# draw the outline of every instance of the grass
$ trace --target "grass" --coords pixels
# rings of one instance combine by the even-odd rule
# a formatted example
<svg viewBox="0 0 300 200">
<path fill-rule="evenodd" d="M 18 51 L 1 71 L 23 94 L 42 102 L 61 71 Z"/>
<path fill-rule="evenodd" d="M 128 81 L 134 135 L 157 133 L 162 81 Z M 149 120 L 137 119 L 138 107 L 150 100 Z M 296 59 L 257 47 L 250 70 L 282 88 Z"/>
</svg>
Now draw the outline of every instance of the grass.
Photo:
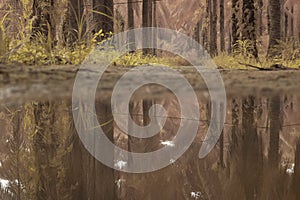
<svg viewBox="0 0 300 200">
<path fill-rule="evenodd" d="M 233 54 L 223 53 L 213 58 L 213 59 L 217 66 L 227 69 L 248 69 L 247 65 L 255 66 L 261 68 L 269 68 L 275 64 L 290 68 L 300 68 L 300 45 L 298 41 L 294 38 L 290 38 L 286 41 L 282 41 L 278 40 L 278 45 L 272 51 L 276 56 L 271 58 L 266 55 L 261 55 L 257 58 L 252 57 L 253 46 L 251 42 L 246 40 L 247 41 L 238 41 L 233 47 Z"/>
<path fill-rule="evenodd" d="M 185 66 L 190 65 L 188 62 L 179 56 L 174 55 L 170 56 L 161 56 L 147 55 L 143 55 L 142 51 L 137 51 L 133 53 L 129 53 L 122 56 L 115 61 L 116 65 L 121 66 L 131 66 L 135 67 L 136 66 L 148 64 L 155 65 L 162 65 L 171 67 L 176 66 Z"/>
<path fill-rule="evenodd" d="M 77 41 L 70 45 L 59 46 L 54 44 L 51 37 L 51 28 L 48 23 L 48 36 L 38 32 L 32 37 L 32 21 L 27 22 L 25 25 L 23 21 L 19 21 L 18 27 L 25 30 L 26 34 L 19 35 L 15 38 L 11 37 L 5 28 L 6 22 L 10 20 L 7 13 L 0 22 L 0 63 L 9 64 L 38 65 L 67 65 L 65 64 L 76 65 L 82 63 L 85 59 L 97 45 L 101 45 L 101 40 L 109 38 L 114 34 L 110 33 L 104 33 L 101 29 L 90 38 L 86 36 L 88 34 L 83 32 L 83 27 L 85 16 L 76 18 L 78 24 Z M 257 59 L 253 58 L 252 54 L 253 48 L 251 41 L 238 41 L 233 45 L 233 54 L 221 53 L 213 58 L 214 61 L 217 66 L 226 69 L 249 69 L 248 65 L 256 66 L 263 68 L 267 68 L 275 64 L 279 64 L 291 68 L 300 68 L 300 46 L 297 40 L 291 38 L 285 42 L 278 40 L 278 45 L 274 50 L 280 55 L 271 59 L 266 56 L 261 56 Z M 166 53 L 160 53 L 160 56 L 149 55 L 145 55 L 140 51 L 126 54 L 115 60 L 115 64 L 119 66 L 137 66 L 147 64 L 171 66 L 186 66 L 191 64 L 179 56 Z"/>
<path fill-rule="evenodd" d="M 82 63 L 85 59 L 97 45 L 101 45 L 101 40 L 112 37 L 112 33 L 104 33 L 102 29 L 90 36 L 92 31 L 85 27 L 88 17 L 86 13 L 80 14 L 71 6 L 76 22 L 76 30 L 69 30 L 69 32 L 76 40 L 69 44 L 68 41 L 60 41 L 61 45 L 55 45 L 52 37 L 50 24 L 47 23 L 48 34 L 44 35 L 39 32 L 33 33 L 33 23 L 35 17 L 31 18 L 32 10 L 32 2 L 28 0 L 21 0 L 24 12 L 20 13 L 15 13 L 11 6 L 8 5 L 6 13 L 1 17 L 0 24 L 0 63 L 9 64 L 38 65 L 67 65 L 65 64 L 76 65 Z M 267 68 L 275 64 L 280 64 L 286 67 L 293 68 L 299 68 L 300 64 L 300 45 L 297 39 L 290 38 L 285 41 L 278 41 L 278 45 L 274 49 L 278 56 L 271 59 L 266 56 L 261 56 L 255 60 L 252 55 L 254 47 L 253 43 L 248 40 L 239 40 L 232 46 L 233 50 L 232 54 L 225 53 L 221 53 L 213 58 L 217 66 L 226 69 L 248 69 L 247 65 L 251 65 L 264 68 Z M 179 56 L 166 53 L 160 53 L 159 56 L 145 55 L 140 51 L 126 54 L 115 60 L 115 64 L 121 66 L 135 66 L 147 64 L 151 64 L 155 65 L 160 64 L 167 66 L 186 66 L 191 64 Z M 117 20 L 110 16 L 104 13 L 92 10 L 92 13 L 103 15 L 110 19 Z M 17 34 L 13 34 L 8 31 L 14 26 Z M 114 22 L 118 25 L 118 20 Z M 67 3 L 63 0 L 64 4 Z"/>
<path fill-rule="evenodd" d="M 101 31 L 95 34 L 91 41 L 82 43 L 77 43 L 72 46 L 56 47 L 57 46 L 52 47 L 47 38 L 41 35 L 37 35 L 36 39 L 25 42 L 16 49 L 12 45 L 20 43 L 16 41 L 9 41 L 2 31 L 0 33 L 0 43 L 4 44 L 0 52 L 2 56 L 0 60 L 2 63 L 9 64 L 14 64 L 16 63 L 26 65 L 64 65 L 68 64 L 75 65 L 80 64 L 85 59 L 98 43 L 94 38 L 99 36 L 99 33 L 102 37 L 104 35 Z M 292 58 L 285 58 L 277 57 L 271 59 L 264 56 L 255 59 L 250 56 L 246 56 L 241 54 L 234 54 L 222 53 L 212 58 L 217 66 L 226 69 L 250 69 L 246 65 L 251 65 L 263 68 L 267 68 L 275 64 L 280 64 L 286 67 L 293 68 L 300 68 L 300 58 L 296 56 Z M 158 56 L 148 55 L 144 55 L 141 50 L 135 52 L 126 54 L 115 60 L 115 64 L 119 66 L 137 66 L 147 64 L 152 64 L 156 65 L 161 64 L 167 66 L 185 66 L 190 64 L 188 62 L 179 56 L 171 55 Z M 294 51 L 292 55 L 295 55 Z"/>
<path fill-rule="evenodd" d="M 255 66 L 261 68 L 269 68 L 275 65 L 280 65 L 288 68 L 292 68 L 299 69 L 300 67 L 300 58 L 295 59 L 291 60 L 284 60 L 273 58 L 268 58 L 263 56 L 257 59 L 246 59 L 241 56 L 223 55 L 219 56 L 217 56 L 213 58 L 216 65 L 225 69 L 251 69 L 251 67 L 247 67 L 246 65 L 250 65 Z"/>
<path fill-rule="evenodd" d="M 251 68 L 246 66 L 247 64 L 255 66 L 262 68 L 269 68 L 274 65 L 277 64 L 290 68 L 300 69 L 300 58 L 298 58 L 291 60 L 285 60 L 273 58 L 267 58 L 266 56 L 262 56 L 257 59 L 250 58 L 246 58 L 240 55 L 232 55 L 223 53 L 223 54 L 217 56 L 213 58 L 214 61 L 217 66 L 226 69 L 253 69 Z"/>
</svg>

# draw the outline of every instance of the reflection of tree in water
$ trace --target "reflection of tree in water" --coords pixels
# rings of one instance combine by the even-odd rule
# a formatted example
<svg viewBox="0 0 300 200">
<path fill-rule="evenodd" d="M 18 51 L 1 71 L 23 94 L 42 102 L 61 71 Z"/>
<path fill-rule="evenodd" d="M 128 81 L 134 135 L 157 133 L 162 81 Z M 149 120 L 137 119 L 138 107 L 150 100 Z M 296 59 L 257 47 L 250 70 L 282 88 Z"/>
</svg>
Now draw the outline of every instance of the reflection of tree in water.
<svg viewBox="0 0 300 200">
<path fill-rule="evenodd" d="M 82 144 L 75 130 L 70 109 L 68 103 L 58 102 L 37 102 L 26 104 L 16 109 L 4 112 L 7 125 L 7 142 L 1 141 L 0 153 L 1 159 L 0 178 L 9 182 L 9 187 L 0 189 L 0 198 L 5 199 L 92 199 L 139 199 L 143 197 L 171 199 L 172 196 L 181 199 L 189 199 L 193 193 L 204 199 L 299 199 L 300 195 L 298 188 L 300 181 L 300 142 L 298 142 L 295 156 L 293 173 L 287 174 L 281 162 L 280 134 L 283 122 L 283 113 L 284 105 L 281 97 L 275 96 L 268 99 L 263 100 L 254 97 L 238 98 L 231 101 L 228 107 L 231 111 L 230 126 L 225 125 L 224 134 L 216 148 L 203 160 L 196 159 L 201 145 L 199 141 L 194 143 L 184 156 L 168 167 L 153 173 L 141 174 L 127 174 L 115 171 L 106 167 L 92 157 Z M 151 143 L 132 137 L 127 137 L 118 132 L 113 122 L 102 127 L 112 141 L 123 148 L 138 152 L 151 151 L 160 147 L 160 140 L 170 139 L 168 134 L 176 130 L 176 127 L 168 127 L 165 133 L 157 135 Z M 146 112 L 152 104 L 145 101 L 139 101 L 130 105 L 130 110 L 135 113 L 145 113 L 145 116 L 132 116 L 134 121 L 146 124 L 150 122 Z M 100 125 L 111 120 L 110 104 L 96 102 L 96 109 L 101 113 L 98 117 Z M 201 108 L 201 114 L 209 120 L 210 106 L 203 104 Z M 258 132 L 258 124 L 265 123 L 264 118 L 268 121 L 266 128 Z M 167 123 L 174 124 L 179 124 L 179 119 L 172 119 Z M 177 106 L 175 102 L 166 104 L 171 109 Z M 201 130 L 205 131 L 208 124 L 202 124 Z M 164 193 L 156 192 L 162 188 L 164 188 Z M 229 138 L 227 130 L 232 131 Z M 264 146 L 269 147 L 263 152 Z"/>
<path fill-rule="evenodd" d="M 271 168 L 275 168 L 275 169 L 279 167 L 279 135 L 281 128 L 282 121 L 281 118 L 281 107 L 280 98 L 279 96 L 275 96 L 271 98 L 270 103 L 270 109 L 269 113 L 270 121 L 270 133 L 269 152 L 269 164 Z"/>
<path fill-rule="evenodd" d="M 0 172 L 1 178 L 7 179 L 9 183 L 7 188 L 2 187 L 0 195 L 1 199 L 9 200 L 9 198 L 16 199 L 94 199 L 102 197 L 114 196 L 114 179 L 112 171 L 104 166 L 93 158 L 84 148 L 80 141 L 72 123 L 72 119 L 68 107 L 65 103 L 59 103 L 45 102 L 41 103 L 33 102 L 35 103 L 25 105 L 13 113 L 13 116 L 7 115 L 7 118 L 12 119 L 8 132 L 12 133 L 8 140 L 6 150 L 6 159 L 1 164 L 2 166 Z M 103 178 L 107 180 L 103 186 Z M 112 180 L 110 185 L 108 180 Z M 110 129 L 108 127 L 103 129 Z"/>
<path fill-rule="evenodd" d="M 281 98 L 279 96 L 275 96 L 269 99 L 269 104 L 267 113 L 269 120 L 268 126 L 265 133 L 264 132 L 257 134 L 257 123 L 256 118 L 259 119 L 257 115 L 261 115 L 261 111 L 259 111 L 256 105 L 256 99 L 249 97 L 242 100 L 242 119 L 239 117 L 241 113 L 239 109 L 241 108 L 239 100 L 233 100 L 232 104 L 232 130 L 231 141 L 228 160 L 229 174 L 229 183 L 226 192 L 226 199 L 296 199 L 297 191 L 292 192 L 289 187 L 291 187 L 290 176 L 285 173 L 285 169 L 280 164 L 280 160 L 281 158 L 279 148 L 280 132 L 283 122 Z M 262 140 L 262 135 L 260 134 L 269 134 L 269 145 L 268 154 L 267 158 L 263 153 Z M 297 181 L 296 175 L 295 173 L 293 186 Z M 241 119 L 242 121 L 242 127 L 239 126 Z M 297 158 L 295 162 L 297 164 Z"/>
<path fill-rule="evenodd" d="M 230 168 L 229 174 L 230 176 L 228 192 L 226 194 L 227 199 L 251 199 L 258 196 L 260 192 L 262 181 L 262 173 L 263 162 L 261 140 L 257 133 L 257 127 L 255 119 L 255 104 L 254 97 L 250 96 L 239 101 L 237 99 L 233 101 L 232 116 L 232 121 L 233 125 L 232 130 L 232 143 L 230 146 L 230 154 L 228 160 L 228 164 Z M 238 130 L 240 118 L 239 116 L 240 112 L 240 106 L 238 106 L 241 101 L 242 103 L 242 129 Z"/>
<path fill-rule="evenodd" d="M 272 199 L 276 198 L 276 199 L 285 197 L 285 188 L 284 184 L 286 183 L 285 176 L 280 168 L 280 164 L 279 139 L 279 135 L 281 128 L 282 121 L 281 102 L 281 98 L 278 96 L 274 96 L 269 99 L 268 113 L 269 117 L 269 141 L 268 158 L 268 162 L 265 168 L 264 173 L 265 178 L 264 185 L 263 189 L 264 189 L 263 197 L 265 198 Z"/>
</svg>

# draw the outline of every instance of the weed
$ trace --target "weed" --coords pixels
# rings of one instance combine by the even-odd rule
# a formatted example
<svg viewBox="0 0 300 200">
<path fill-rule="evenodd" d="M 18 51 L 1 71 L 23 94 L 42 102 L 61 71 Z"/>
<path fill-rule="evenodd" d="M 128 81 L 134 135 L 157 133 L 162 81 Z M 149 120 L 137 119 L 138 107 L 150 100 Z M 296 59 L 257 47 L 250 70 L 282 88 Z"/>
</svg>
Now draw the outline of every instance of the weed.
<svg viewBox="0 0 300 200">
<path fill-rule="evenodd" d="M 245 59 L 249 59 L 253 58 L 253 54 L 254 48 L 253 42 L 249 40 L 238 40 L 233 46 L 233 54 L 236 55 L 243 56 L 244 58 Z"/>
<path fill-rule="evenodd" d="M 277 40 L 278 43 L 273 50 L 274 52 L 275 50 L 277 56 L 274 59 L 278 62 L 282 63 L 287 66 L 293 65 L 294 62 L 298 59 L 300 59 L 300 46 L 299 42 L 295 39 L 293 38 L 289 38 L 287 41 Z"/>
<path fill-rule="evenodd" d="M 7 17 L 9 13 L 6 13 L 2 19 L 1 18 L 0 25 L 0 55 L 1 61 L 8 52 L 9 51 L 9 47 L 11 39 L 7 36 L 5 28 L 5 24 L 4 26 L 6 19 L 7 21 Z"/>
</svg>

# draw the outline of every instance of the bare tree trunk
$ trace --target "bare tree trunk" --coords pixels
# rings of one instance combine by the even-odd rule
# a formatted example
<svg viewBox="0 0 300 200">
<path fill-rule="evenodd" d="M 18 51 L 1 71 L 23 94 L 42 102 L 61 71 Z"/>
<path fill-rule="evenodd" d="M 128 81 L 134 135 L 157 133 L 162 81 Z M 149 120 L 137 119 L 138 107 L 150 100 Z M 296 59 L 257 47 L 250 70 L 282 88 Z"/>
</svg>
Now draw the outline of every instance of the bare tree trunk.
<svg viewBox="0 0 300 200">
<path fill-rule="evenodd" d="M 93 10 L 95 11 L 93 14 L 93 23 L 95 24 L 95 28 L 94 31 L 96 32 L 102 29 L 104 33 L 112 32 L 113 30 L 113 0 L 93 0 Z"/>
<path fill-rule="evenodd" d="M 217 55 L 217 0 L 212 0 L 212 2 L 210 1 L 208 1 L 209 3 L 208 7 L 209 6 L 210 26 L 210 54 L 213 56 Z"/>
<path fill-rule="evenodd" d="M 258 0 L 258 4 L 257 19 L 257 28 L 259 36 L 261 36 L 263 33 L 264 28 L 263 25 L 263 0 Z"/>
<path fill-rule="evenodd" d="M 128 30 L 134 29 L 134 19 L 133 4 L 132 6 L 133 2 L 132 0 L 128 0 L 127 4 L 128 8 Z M 135 36 L 132 31 L 132 33 L 129 36 L 128 40 L 129 42 L 129 46 L 130 50 L 136 49 L 135 48 Z M 132 50 L 131 52 L 133 52 Z"/>
<path fill-rule="evenodd" d="M 269 18 L 270 22 L 269 23 L 269 42 L 268 55 L 270 56 L 274 56 L 277 54 L 273 51 L 278 42 L 276 41 L 281 39 L 281 13 L 282 11 L 281 0 L 269 0 L 269 7 L 268 5 L 269 11 Z"/>
<path fill-rule="evenodd" d="M 232 0 L 232 18 L 231 16 L 232 25 L 231 29 L 232 29 L 231 33 L 232 37 L 232 46 L 236 43 L 239 38 L 238 33 L 238 0 Z"/>
<path fill-rule="evenodd" d="M 229 53 L 233 52 L 232 51 L 232 35 L 230 31 L 230 29 L 228 33 L 229 37 L 228 36 L 229 39 L 227 51 Z"/>
<path fill-rule="evenodd" d="M 157 22 L 156 13 L 157 9 L 156 0 L 153 0 L 153 6 L 152 11 L 153 9 L 152 20 L 152 25 L 153 27 L 157 27 Z M 153 47 L 155 47 L 152 50 L 152 54 L 155 55 L 157 55 L 157 32 L 154 32 L 152 36 Z"/>
<path fill-rule="evenodd" d="M 152 0 L 143 0 L 142 13 L 142 27 L 151 27 L 152 25 Z M 149 46 L 149 45 L 152 40 L 152 38 L 143 38 L 143 46 Z M 143 49 L 143 53 L 146 54 L 148 54 L 152 51 L 148 49 Z M 150 33 L 148 33 L 148 35 L 153 35 Z M 147 33 L 143 34 L 145 36 L 146 34 Z"/>
<path fill-rule="evenodd" d="M 292 6 L 291 9 L 291 23 L 290 21 L 291 25 L 290 29 L 291 31 L 291 36 L 294 36 L 294 6 Z"/>
<path fill-rule="evenodd" d="M 209 48 L 209 28 L 207 25 L 203 27 L 203 32 L 202 36 L 203 46 L 208 52 Z M 209 20 L 210 10 L 210 6 L 211 8 L 210 4 L 211 4 L 210 0 L 206 0 L 206 12 L 205 21 L 208 21 Z"/>
<path fill-rule="evenodd" d="M 248 40 L 252 42 L 253 46 L 252 55 L 256 58 L 258 57 L 258 53 L 256 45 L 256 30 L 255 15 L 256 9 L 254 3 L 255 3 L 254 0 L 243 0 L 243 22 L 242 39 L 244 40 Z"/>
<path fill-rule="evenodd" d="M 224 28 L 225 30 L 224 17 L 224 0 L 220 0 L 220 17 L 219 21 L 220 25 L 220 47 L 221 52 L 224 52 L 225 50 L 225 35 Z"/>
<path fill-rule="evenodd" d="M 200 34 L 202 25 L 202 20 L 200 19 L 196 25 L 195 29 L 194 30 L 194 36 L 195 42 L 196 40 L 199 44 L 203 45 L 201 42 L 201 38 Z"/>
<path fill-rule="evenodd" d="M 283 22 L 284 20 L 284 25 L 282 37 L 283 41 L 284 39 L 285 41 L 288 36 L 288 20 L 289 18 L 287 13 L 284 13 L 284 18 Z"/>
<path fill-rule="evenodd" d="M 149 7 L 148 3 L 149 5 L 149 0 L 143 0 L 142 9 L 142 26 L 143 28 L 148 26 L 148 13 Z M 144 37 L 146 36 L 143 36 L 143 47 L 144 47 L 148 45 L 148 41 L 147 38 Z M 147 49 L 143 49 L 143 53 L 146 54 L 148 53 L 148 50 Z M 143 33 L 143 35 L 146 35 L 144 33 Z"/>
</svg>

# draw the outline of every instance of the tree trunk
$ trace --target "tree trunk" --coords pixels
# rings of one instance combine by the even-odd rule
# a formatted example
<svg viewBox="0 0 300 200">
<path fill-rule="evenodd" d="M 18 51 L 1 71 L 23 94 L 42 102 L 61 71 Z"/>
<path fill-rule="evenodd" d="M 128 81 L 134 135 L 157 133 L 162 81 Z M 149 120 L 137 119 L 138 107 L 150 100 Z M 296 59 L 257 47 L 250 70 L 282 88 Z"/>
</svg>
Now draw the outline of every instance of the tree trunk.
<svg viewBox="0 0 300 200">
<path fill-rule="evenodd" d="M 248 40 L 252 42 L 253 46 L 252 54 L 256 59 L 258 56 L 258 54 L 256 44 L 256 31 L 255 14 L 256 10 L 254 5 L 255 1 L 253 0 L 243 0 L 243 22 L 242 39 L 244 40 Z"/>
<path fill-rule="evenodd" d="M 133 2 L 132 0 L 128 0 L 127 4 L 128 8 L 128 30 L 134 29 L 134 17 L 133 6 Z M 129 42 L 129 47 L 131 51 L 132 53 L 134 48 L 135 50 L 135 35 L 133 33 L 134 33 L 133 31 L 131 35 L 130 33 L 128 40 Z"/>
<path fill-rule="evenodd" d="M 48 35 L 49 33 L 51 37 L 51 41 L 54 37 L 55 35 L 55 26 L 53 17 L 54 7 L 54 0 L 34 0 L 33 2 L 33 6 L 32 10 L 33 10 L 32 14 L 32 18 L 36 18 L 33 20 L 32 27 L 33 32 L 32 34 L 33 38 L 35 37 L 37 33 L 40 33 L 48 39 L 49 39 Z M 49 42 L 51 42 L 50 41 L 46 41 Z"/>
<path fill-rule="evenodd" d="M 282 9 L 281 2 L 283 1 L 279 0 L 269 0 L 269 7 L 268 5 L 269 11 L 269 42 L 268 55 L 271 56 L 275 56 L 276 54 L 274 51 L 275 46 L 279 43 L 276 41 L 281 39 L 281 7 Z"/>
<path fill-rule="evenodd" d="M 85 26 L 85 24 L 83 24 L 81 20 L 83 16 L 84 7 L 83 4 L 83 0 L 70 0 L 70 4 L 68 8 L 68 13 L 65 25 L 66 41 L 68 45 L 72 45 L 75 41 L 81 40 L 82 34 L 84 30 Z"/>
<path fill-rule="evenodd" d="M 294 36 L 294 6 L 292 6 L 291 9 L 291 23 L 290 21 L 291 25 L 290 29 L 291 33 L 291 36 Z"/>
<path fill-rule="evenodd" d="M 283 19 L 284 23 L 284 27 L 283 30 L 282 39 L 285 40 L 288 36 L 288 20 L 289 18 L 287 13 L 284 13 L 284 21 Z"/>
<path fill-rule="evenodd" d="M 224 28 L 225 30 L 224 17 L 224 0 L 220 0 L 220 21 L 219 19 L 220 27 L 220 47 L 221 52 L 224 52 L 225 50 L 225 35 Z"/>
<path fill-rule="evenodd" d="M 258 4 L 257 19 L 257 27 L 259 36 L 262 36 L 263 34 L 264 27 L 263 24 L 263 0 L 258 0 Z"/>
<path fill-rule="evenodd" d="M 239 38 L 238 33 L 238 0 L 232 0 L 232 15 L 231 19 L 232 23 L 232 28 L 231 26 L 232 30 L 231 32 L 232 38 L 232 46 L 236 43 Z"/>
<path fill-rule="evenodd" d="M 95 30 L 93 31 L 97 32 L 101 29 L 102 29 L 104 33 L 112 32 L 113 30 L 113 0 L 93 0 L 93 10 L 95 10 L 95 12 L 93 14 L 93 22 L 95 25 Z"/>
<path fill-rule="evenodd" d="M 151 27 L 152 25 L 152 0 L 143 0 L 142 13 L 142 27 Z M 144 47 L 149 46 L 150 42 L 152 42 L 152 38 L 143 38 L 143 45 Z M 149 49 L 143 49 L 143 53 L 146 54 L 148 54 L 152 51 Z M 146 34 L 147 33 L 143 34 L 145 36 Z M 150 35 L 152 35 L 151 32 Z M 148 34 L 149 36 L 149 33 Z"/>
<path fill-rule="evenodd" d="M 156 15 L 157 7 L 156 0 L 153 0 L 152 17 L 152 25 L 153 27 L 157 27 L 157 20 Z M 154 49 L 153 47 L 152 52 L 153 55 L 157 55 L 157 32 L 154 32 L 152 37 L 153 45 Z"/>
<path fill-rule="evenodd" d="M 228 33 L 229 37 L 228 36 L 229 39 L 228 44 L 227 47 L 228 45 L 227 52 L 230 53 L 232 52 L 232 35 L 229 29 Z"/>
<path fill-rule="evenodd" d="M 202 36 L 203 46 L 208 52 L 209 48 L 209 29 L 208 24 L 206 24 L 209 20 L 210 10 L 211 5 L 210 7 L 210 3 L 211 4 L 210 0 L 206 0 L 206 9 L 204 21 L 206 22 L 205 25 L 203 27 Z"/>
<path fill-rule="evenodd" d="M 217 0 L 212 0 L 212 3 L 211 1 L 207 1 L 209 2 L 208 7 L 209 5 L 210 27 L 210 52 L 211 56 L 213 56 L 217 55 Z"/>
</svg>

